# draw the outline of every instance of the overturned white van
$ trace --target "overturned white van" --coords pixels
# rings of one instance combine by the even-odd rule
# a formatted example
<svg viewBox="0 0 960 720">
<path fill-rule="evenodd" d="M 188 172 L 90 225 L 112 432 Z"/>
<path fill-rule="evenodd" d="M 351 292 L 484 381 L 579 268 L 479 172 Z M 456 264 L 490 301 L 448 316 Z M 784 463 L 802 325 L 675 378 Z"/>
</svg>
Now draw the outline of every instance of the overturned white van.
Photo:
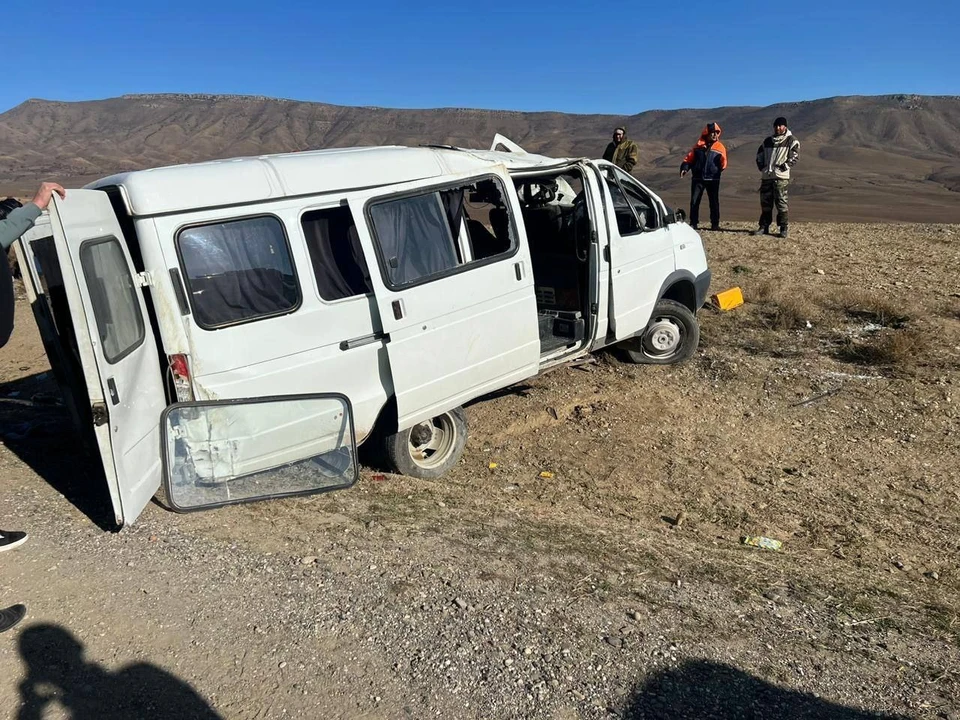
<svg viewBox="0 0 960 720">
<path fill-rule="evenodd" d="M 133 522 L 163 483 L 170 506 L 182 510 L 345 487 L 357 479 L 356 444 L 375 436 L 397 472 L 434 478 L 457 462 L 467 439 L 463 403 L 615 342 L 634 362 L 680 362 L 695 352 L 700 334 L 695 315 L 706 297 L 710 276 L 701 238 L 643 184 L 608 162 L 529 155 L 500 135 L 489 152 L 447 147 L 380 147 L 341 149 L 236 159 L 132 172 L 105 178 L 52 203 L 49 215 L 17 243 L 22 272 L 47 353 L 75 423 L 103 464 L 118 525 Z"/>
</svg>

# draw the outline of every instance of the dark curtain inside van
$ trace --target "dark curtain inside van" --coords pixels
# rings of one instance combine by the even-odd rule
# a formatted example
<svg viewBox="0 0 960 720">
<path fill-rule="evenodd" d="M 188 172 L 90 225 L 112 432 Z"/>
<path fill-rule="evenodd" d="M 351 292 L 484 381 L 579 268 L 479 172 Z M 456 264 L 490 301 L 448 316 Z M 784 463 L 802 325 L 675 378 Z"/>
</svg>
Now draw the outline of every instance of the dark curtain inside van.
<svg viewBox="0 0 960 720">
<path fill-rule="evenodd" d="M 179 235 L 178 244 L 187 278 L 195 320 L 202 326 L 218 326 L 288 311 L 299 304 L 300 295 L 284 233 L 279 220 L 273 217 L 259 217 L 184 229 Z"/>
<path fill-rule="evenodd" d="M 324 300 L 331 301 L 371 293 L 372 288 L 353 218 L 349 208 L 337 207 L 305 213 L 302 219 L 302 226 L 320 295 Z"/>
<path fill-rule="evenodd" d="M 454 240 L 450 228 L 447 208 L 437 192 L 374 204 L 370 210 L 377 238 L 392 285 L 404 285 L 457 267 L 459 262 Z"/>
</svg>

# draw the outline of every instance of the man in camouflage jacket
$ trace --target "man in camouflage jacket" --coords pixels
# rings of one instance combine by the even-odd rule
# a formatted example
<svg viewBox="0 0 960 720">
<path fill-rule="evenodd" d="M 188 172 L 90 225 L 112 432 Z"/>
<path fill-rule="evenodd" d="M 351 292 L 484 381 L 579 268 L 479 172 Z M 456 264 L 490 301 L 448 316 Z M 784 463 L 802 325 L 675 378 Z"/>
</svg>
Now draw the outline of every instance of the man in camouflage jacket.
<svg viewBox="0 0 960 720">
<path fill-rule="evenodd" d="M 777 223 L 780 229 L 779 236 L 785 239 L 788 235 L 788 190 L 791 174 L 791 168 L 798 162 L 800 144 L 787 127 L 787 120 L 781 116 L 774 121 L 774 134 L 766 138 L 759 147 L 756 156 L 757 167 L 761 174 L 760 198 L 761 204 L 761 213 L 758 229 L 753 231 L 753 235 L 769 234 L 769 228 L 772 223 L 774 205 L 777 209 Z"/>
<path fill-rule="evenodd" d="M 621 127 L 617 127 L 613 134 L 613 138 L 604 151 L 603 158 L 616 165 L 629 173 L 638 161 L 639 151 L 637 144 L 633 141 L 626 138 L 625 128 Z"/>
</svg>

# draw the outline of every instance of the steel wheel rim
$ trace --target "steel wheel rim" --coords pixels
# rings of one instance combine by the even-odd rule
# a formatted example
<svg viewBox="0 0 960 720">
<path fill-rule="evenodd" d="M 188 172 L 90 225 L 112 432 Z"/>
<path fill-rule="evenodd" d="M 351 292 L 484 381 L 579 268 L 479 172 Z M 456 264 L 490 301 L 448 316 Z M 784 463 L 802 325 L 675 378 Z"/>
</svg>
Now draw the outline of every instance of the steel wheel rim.
<svg viewBox="0 0 960 720">
<path fill-rule="evenodd" d="M 457 429 L 453 418 L 448 414 L 444 414 L 423 422 L 411 428 L 408 451 L 411 460 L 418 466 L 425 469 L 432 469 L 442 465 L 456 446 L 457 438 Z"/>
<path fill-rule="evenodd" d="M 671 317 L 657 317 L 648 327 L 644 333 L 641 344 L 644 355 L 652 359 L 661 360 L 669 358 L 677 354 L 682 346 L 684 335 L 684 330 L 682 325 Z"/>
</svg>

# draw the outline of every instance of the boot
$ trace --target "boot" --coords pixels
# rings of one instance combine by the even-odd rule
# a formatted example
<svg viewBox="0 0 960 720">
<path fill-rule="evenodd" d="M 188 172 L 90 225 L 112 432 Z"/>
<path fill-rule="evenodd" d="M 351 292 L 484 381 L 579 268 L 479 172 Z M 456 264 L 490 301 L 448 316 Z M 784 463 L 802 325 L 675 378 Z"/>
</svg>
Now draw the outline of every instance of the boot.
<svg viewBox="0 0 960 720">
<path fill-rule="evenodd" d="M 788 238 L 789 234 L 788 227 L 787 225 L 784 225 L 780 227 L 779 236 L 780 238 L 784 239 Z"/>
<path fill-rule="evenodd" d="M 769 227 L 765 226 L 761 226 L 749 233 L 752 236 L 766 235 L 769 234 Z"/>
<path fill-rule="evenodd" d="M 7 631 L 19 623 L 24 617 L 26 613 L 26 607 L 20 603 L 4 609 L 0 610 L 0 633 Z"/>
</svg>

